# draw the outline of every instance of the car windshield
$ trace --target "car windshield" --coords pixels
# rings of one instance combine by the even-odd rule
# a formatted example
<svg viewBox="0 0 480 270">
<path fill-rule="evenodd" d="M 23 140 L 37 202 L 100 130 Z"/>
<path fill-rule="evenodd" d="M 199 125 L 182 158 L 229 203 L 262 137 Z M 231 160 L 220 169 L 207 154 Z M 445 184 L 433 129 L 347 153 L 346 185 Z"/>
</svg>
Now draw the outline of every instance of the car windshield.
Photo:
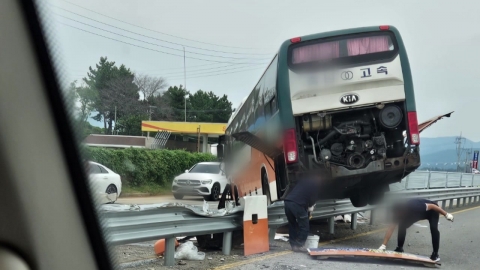
<svg viewBox="0 0 480 270">
<path fill-rule="evenodd" d="M 197 164 L 188 172 L 191 173 L 201 173 L 218 174 L 220 171 L 220 166 L 217 164 Z"/>
<path fill-rule="evenodd" d="M 94 227 L 96 218 L 86 212 L 97 208 L 100 222 L 105 228 L 105 243 L 112 251 L 113 264 L 120 269 L 290 269 L 349 268 L 357 264 L 319 262 L 296 252 L 311 244 L 316 250 L 351 248 L 376 250 L 382 243 L 386 215 L 382 205 L 398 198 L 424 196 L 458 217 L 454 225 L 444 218 L 443 212 L 428 223 L 424 220 L 409 229 L 404 248 L 409 253 L 430 256 L 432 225 L 440 224 L 442 261 L 459 269 L 474 269 L 480 238 L 475 232 L 480 221 L 480 207 L 473 207 L 480 199 L 480 173 L 478 169 L 480 134 L 475 124 L 480 97 L 477 93 L 480 37 L 477 21 L 480 1 L 383 1 L 381 5 L 363 1 L 290 1 L 86 0 L 3 0 L 0 5 L 2 43 L 10 44 L 5 48 L 25 47 L 26 53 L 7 53 L 0 46 L 0 68 L 5 61 L 23 63 L 25 58 L 32 58 L 31 70 L 5 64 L 0 77 L 0 105 L 9 103 L 1 94 L 6 93 L 16 98 L 30 120 L 41 107 L 22 100 L 38 96 L 22 93 L 29 90 L 23 85 L 40 75 L 51 105 L 61 102 L 51 94 L 62 95 L 65 112 L 51 108 L 52 122 L 59 126 L 54 131 L 62 141 L 63 156 L 70 175 L 81 175 L 68 161 L 73 156 L 89 170 L 72 183 L 75 192 L 74 205 L 79 207 L 85 224 Z M 37 136 L 37 127 L 16 120 L 20 113 L 8 113 L 7 106 L 0 106 L 0 117 L 15 128 L 3 128 L 0 140 L 1 154 L 5 152 L 2 137 L 31 133 L 31 140 L 16 140 L 18 148 L 27 141 L 46 146 L 46 135 Z M 12 24 L 2 2 L 23 6 L 32 1 L 36 3 L 36 12 L 29 11 L 22 15 L 26 20 L 39 15 L 41 20 Z M 51 187 L 52 196 L 69 197 L 46 176 L 29 179 L 35 187 Z M 321 187 L 309 188 L 295 183 L 307 175 L 313 171 Z M 64 170 L 23 164 L 25 171 L 41 168 L 50 175 Z M 37 39 L 41 36 L 46 44 L 16 45 L 23 40 Z M 14 75 L 19 86 L 15 88 L 4 82 Z M 78 143 L 74 148 L 67 140 L 69 131 Z M 390 251 L 396 247 L 397 236 L 386 245 Z M 28 39 L 16 33 L 25 29 L 32 32 Z M 92 241 L 92 253 L 104 247 Z M 88 230 L 88 237 L 100 239 L 95 231 Z M 43 205 L 24 207 L 33 213 Z M 59 202 L 54 210 L 68 206 Z M 25 219 L 27 225 L 35 223 L 33 219 Z M 456 111 L 437 118 L 430 117 Z M 42 72 L 31 72 L 40 66 Z"/>
</svg>

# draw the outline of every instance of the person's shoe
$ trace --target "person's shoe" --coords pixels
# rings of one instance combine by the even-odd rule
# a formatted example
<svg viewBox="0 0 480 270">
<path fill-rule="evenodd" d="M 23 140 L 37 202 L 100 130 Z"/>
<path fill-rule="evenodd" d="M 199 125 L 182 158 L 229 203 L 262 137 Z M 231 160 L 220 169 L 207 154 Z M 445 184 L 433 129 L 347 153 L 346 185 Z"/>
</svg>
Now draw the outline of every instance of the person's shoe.
<svg viewBox="0 0 480 270">
<path fill-rule="evenodd" d="M 398 247 L 393 251 L 403 253 L 404 251 L 405 250 L 401 247 Z"/>
<path fill-rule="evenodd" d="M 431 260 L 437 262 L 441 261 L 440 260 L 440 258 L 438 254 L 439 253 L 433 252 L 431 256 L 430 257 Z"/>
<path fill-rule="evenodd" d="M 304 247 L 293 246 L 292 249 L 294 252 L 305 253 L 307 253 L 307 249 Z"/>
</svg>

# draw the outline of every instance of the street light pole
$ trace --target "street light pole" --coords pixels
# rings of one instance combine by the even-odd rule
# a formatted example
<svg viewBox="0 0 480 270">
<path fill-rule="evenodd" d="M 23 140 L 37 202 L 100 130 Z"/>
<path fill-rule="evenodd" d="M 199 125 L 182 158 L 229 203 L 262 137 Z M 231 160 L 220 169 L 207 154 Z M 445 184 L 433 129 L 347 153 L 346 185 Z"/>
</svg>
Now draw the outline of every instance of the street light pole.
<svg viewBox="0 0 480 270">
<path fill-rule="evenodd" d="M 186 97 L 187 99 L 186 94 L 186 86 L 187 88 L 186 81 L 186 64 L 185 51 L 185 47 L 183 47 L 184 57 L 184 83 L 185 87 L 184 85 L 185 93 L 184 99 L 185 105 L 185 123 L 186 121 Z"/>
</svg>

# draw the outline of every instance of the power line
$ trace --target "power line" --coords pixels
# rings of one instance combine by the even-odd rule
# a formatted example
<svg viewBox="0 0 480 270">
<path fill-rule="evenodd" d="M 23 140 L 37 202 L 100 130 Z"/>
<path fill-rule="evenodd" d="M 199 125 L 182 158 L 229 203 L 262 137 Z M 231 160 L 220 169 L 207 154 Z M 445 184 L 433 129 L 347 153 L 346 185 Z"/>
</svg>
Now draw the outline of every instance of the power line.
<svg viewBox="0 0 480 270">
<path fill-rule="evenodd" d="M 179 68 L 168 68 L 156 69 L 152 69 L 140 71 L 138 72 L 143 73 L 155 73 L 161 71 L 169 71 L 180 70 L 182 71 L 178 71 L 178 73 L 183 73 L 183 67 Z M 205 67 L 210 66 L 219 65 L 219 63 L 209 63 L 207 64 L 195 65 L 189 66 L 189 70 L 195 71 L 200 70 L 204 70 L 204 68 L 198 69 L 195 68 L 201 67 Z M 228 65 L 222 66 L 211 67 L 212 69 L 215 68 L 219 68 L 224 67 L 235 66 L 232 64 Z M 240 63 L 236 65 L 249 65 L 253 63 L 251 63 Z M 177 72 L 173 72 L 176 73 L 177 73 Z"/>
<path fill-rule="evenodd" d="M 107 37 L 103 35 L 99 34 L 83 29 L 64 23 L 60 22 L 59 23 L 72 28 L 88 33 L 118 42 L 129 45 L 148 50 L 153 51 L 160 53 L 175 56 L 184 58 L 183 57 L 183 55 L 179 55 L 172 53 L 167 52 L 153 49 L 145 47 L 131 43 L 108 37 Z M 210 62 L 220 63 L 231 64 L 252 64 L 248 62 L 245 63 L 219 61 L 200 58 L 192 57 L 188 57 L 186 58 L 192 59 Z"/>
<path fill-rule="evenodd" d="M 210 75 L 200 76 L 187 77 L 190 79 L 197 78 L 201 78 L 215 76 L 227 74 L 240 73 L 240 72 L 251 71 L 256 70 L 262 68 L 260 67 L 256 68 L 255 68 L 244 70 L 231 72 L 221 73 L 214 74 Z M 169 78 L 167 77 L 166 79 L 178 80 L 180 78 Z"/>
<path fill-rule="evenodd" d="M 224 112 L 229 110 L 227 109 L 213 109 L 209 110 L 187 110 L 187 112 Z M 184 112 L 184 109 L 171 108 L 172 110 Z"/>
<path fill-rule="evenodd" d="M 73 19 L 67 17 L 62 15 L 56 14 L 56 15 L 69 20 L 97 29 L 103 31 L 136 41 L 142 42 L 147 44 L 164 48 L 177 51 L 182 51 L 183 53 L 183 50 L 170 47 L 154 43 L 153 43 L 138 39 L 127 36 L 114 32 L 98 27 L 89 24 Z M 217 56 L 217 55 L 199 53 L 197 52 L 187 51 L 188 53 L 193 54 L 205 56 L 223 58 L 227 59 L 246 60 L 265 60 L 268 58 L 250 58 L 252 59 L 241 57 Z M 138 35 L 146 37 L 149 37 L 139 34 Z M 126 30 L 125 31 L 133 33 L 133 32 Z"/>
<path fill-rule="evenodd" d="M 63 1 L 87 10 L 97 14 L 114 20 L 146 30 L 177 38 L 196 42 L 215 46 L 224 47 L 228 47 L 240 49 L 245 49 L 245 48 L 228 46 L 218 45 L 211 43 L 207 43 L 185 38 L 180 37 L 173 35 L 168 34 L 140 26 L 123 21 L 97 12 L 80 6 L 67 1 Z M 248 53 L 230 52 L 217 50 L 207 49 L 202 48 L 198 47 L 190 46 L 179 43 L 172 42 L 152 37 L 148 37 L 155 39 L 165 42 L 178 45 L 196 49 L 216 52 L 234 54 L 260 55 L 269 55 L 265 53 Z M 53 6 L 57 8 L 76 15 L 87 19 L 91 20 L 117 28 L 122 29 L 118 27 L 102 22 L 96 20 L 80 14 L 71 11 L 51 4 Z M 255 49 L 253 48 L 246 48 L 248 49 Z M 129 31 L 124 29 L 122 30 Z"/>
<path fill-rule="evenodd" d="M 249 67 L 261 65 L 268 65 L 265 63 L 259 63 L 257 64 L 253 64 L 240 67 L 230 68 L 225 69 L 225 67 L 237 66 L 235 65 L 228 65 L 224 66 L 216 67 L 201 69 L 194 70 L 189 72 L 188 74 L 192 75 L 199 75 L 203 74 L 205 70 L 213 70 L 214 72 L 217 71 L 237 70 L 238 69 Z M 184 73 L 182 72 L 179 71 L 179 72 L 168 73 L 164 74 L 158 74 L 158 76 L 159 76 L 180 75 Z M 196 74 L 196 72 L 200 72 L 202 74 Z M 210 71 L 211 72 L 206 72 L 208 73 L 212 72 Z M 217 70 L 220 69 L 222 70 Z"/>
<path fill-rule="evenodd" d="M 239 67 L 228 69 L 213 71 L 208 71 L 204 72 L 196 73 L 193 74 L 189 73 L 190 74 L 188 78 L 196 78 L 191 76 L 209 75 L 218 74 L 219 74 L 219 72 L 223 74 L 226 71 L 234 70 L 238 70 L 248 68 L 250 68 L 246 70 L 252 70 L 251 66 L 248 66 L 244 67 Z M 178 74 L 176 75 L 172 75 L 171 78 L 174 77 L 172 78 L 180 77 L 180 75 Z M 165 76 L 169 76 L 167 75 L 162 75 Z M 257 65 L 254 66 L 258 66 L 258 63 Z M 264 66 L 263 63 L 262 66 Z M 261 67 L 256 67 L 259 68 Z"/>
<path fill-rule="evenodd" d="M 161 71 L 166 70 L 164 71 L 179 70 L 183 70 L 184 68 L 182 67 L 180 68 L 170 68 L 154 69 L 145 71 L 142 71 L 143 73 L 148 72 L 152 72 Z M 207 66 L 218 65 L 218 63 L 207 63 L 209 64 L 194 65 L 189 67 L 189 68 L 202 67 Z"/>
</svg>

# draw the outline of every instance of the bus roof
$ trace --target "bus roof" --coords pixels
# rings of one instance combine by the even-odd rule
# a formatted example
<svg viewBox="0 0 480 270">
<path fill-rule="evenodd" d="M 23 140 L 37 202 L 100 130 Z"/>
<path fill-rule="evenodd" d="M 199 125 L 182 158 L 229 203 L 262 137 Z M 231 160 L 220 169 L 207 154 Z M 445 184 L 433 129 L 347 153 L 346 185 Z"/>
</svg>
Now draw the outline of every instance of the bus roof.
<svg viewBox="0 0 480 270">
<path fill-rule="evenodd" d="M 227 126 L 229 125 L 234 118 L 238 113 L 248 97 L 248 95 L 244 97 L 235 110 L 235 113 L 234 111 L 228 121 Z"/>
<path fill-rule="evenodd" d="M 300 42 L 324 38 L 335 36 L 347 35 L 352 34 L 356 34 L 365 32 L 384 31 L 391 31 L 395 33 L 396 35 L 398 34 L 398 30 L 393 26 L 389 25 L 383 25 L 379 26 L 376 26 L 362 27 L 346 29 L 319 33 L 302 36 L 296 37 L 301 39 L 297 42 Z M 288 45 L 292 44 L 292 40 L 296 38 L 292 38 L 284 42 L 285 43 L 283 44 L 288 43 Z"/>
</svg>

